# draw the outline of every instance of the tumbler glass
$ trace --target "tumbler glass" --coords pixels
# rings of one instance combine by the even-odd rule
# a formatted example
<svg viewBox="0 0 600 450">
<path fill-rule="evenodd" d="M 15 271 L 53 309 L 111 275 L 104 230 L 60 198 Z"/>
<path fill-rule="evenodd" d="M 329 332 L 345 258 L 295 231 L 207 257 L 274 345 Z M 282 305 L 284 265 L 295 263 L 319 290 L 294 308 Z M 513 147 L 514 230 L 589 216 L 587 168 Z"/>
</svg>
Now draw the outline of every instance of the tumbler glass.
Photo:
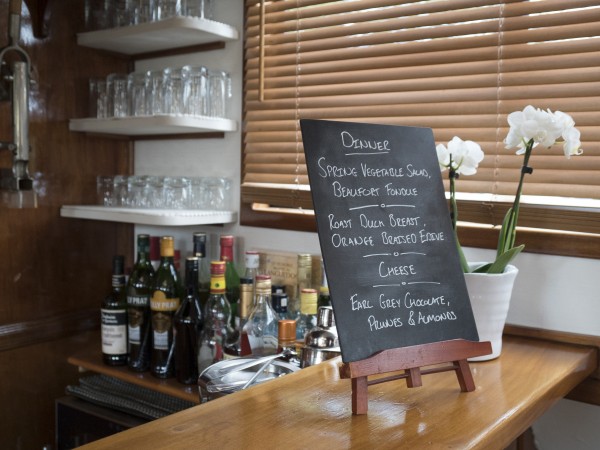
<svg viewBox="0 0 600 450">
<path fill-rule="evenodd" d="M 204 179 L 205 189 L 205 208 L 212 210 L 228 210 L 230 201 L 229 203 L 230 196 L 229 192 L 231 182 L 225 178 L 210 177 Z"/>
<path fill-rule="evenodd" d="M 183 15 L 200 18 L 209 19 L 213 19 L 213 0 L 185 0 Z"/>
<path fill-rule="evenodd" d="M 114 177 L 111 175 L 98 175 L 96 181 L 97 203 L 103 206 L 113 206 L 114 197 L 113 193 L 114 189 Z"/>
<path fill-rule="evenodd" d="M 188 74 L 189 78 L 188 83 L 189 87 L 186 105 L 186 114 L 197 116 L 204 116 L 208 115 L 208 71 L 206 67 L 202 66 L 187 66 Z"/>
<path fill-rule="evenodd" d="M 156 0 L 155 5 L 154 20 L 162 20 L 181 15 L 182 10 L 181 7 L 181 0 Z"/>
<path fill-rule="evenodd" d="M 101 78 L 91 78 L 89 81 L 89 117 L 104 118 L 107 116 L 107 91 L 106 80 Z"/>
<path fill-rule="evenodd" d="M 145 201 L 149 208 L 161 209 L 165 207 L 164 176 L 148 176 L 145 188 Z"/>
<path fill-rule="evenodd" d="M 189 96 L 188 92 L 189 90 L 188 78 L 189 68 L 186 66 L 182 68 L 164 68 L 164 112 L 168 114 L 177 115 L 185 114 L 186 109 L 186 101 Z"/>
<path fill-rule="evenodd" d="M 203 177 L 191 177 L 190 180 L 190 209 L 206 209 L 206 186 Z"/>
<path fill-rule="evenodd" d="M 144 175 L 135 175 L 128 177 L 127 205 L 132 208 L 148 208 L 146 193 L 146 188 L 148 181 L 148 176 Z"/>
<path fill-rule="evenodd" d="M 189 209 L 189 198 L 190 180 L 185 177 L 165 177 L 164 184 L 166 207 L 170 209 Z"/>
<path fill-rule="evenodd" d="M 148 114 L 147 108 L 148 104 L 146 97 L 148 80 L 148 72 L 133 72 L 128 75 L 128 89 L 129 115 L 134 116 L 144 116 Z"/>
<path fill-rule="evenodd" d="M 231 80 L 228 72 L 216 70 L 218 71 L 209 71 L 209 95 L 210 101 L 209 116 L 216 117 L 222 118 L 226 117 L 228 106 L 231 96 Z"/>
<path fill-rule="evenodd" d="M 115 206 L 120 207 L 127 206 L 128 196 L 128 176 L 124 175 L 116 175 L 113 179 L 113 201 L 111 206 Z"/>
<path fill-rule="evenodd" d="M 159 115 L 164 114 L 164 70 L 153 70 L 147 72 L 148 79 L 146 96 L 148 104 L 147 109 L 148 114 L 153 115 Z"/>
<path fill-rule="evenodd" d="M 128 113 L 127 88 L 127 74 L 114 73 L 107 76 L 108 115 L 112 117 L 125 117 Z"/>
<path fill-rule="evenodd" d="M 137 24 L 149 22 L 153 20 L 154 8 L 154 0 L 133 0 L 133 12 L 132 23 Z"/>
</svg>

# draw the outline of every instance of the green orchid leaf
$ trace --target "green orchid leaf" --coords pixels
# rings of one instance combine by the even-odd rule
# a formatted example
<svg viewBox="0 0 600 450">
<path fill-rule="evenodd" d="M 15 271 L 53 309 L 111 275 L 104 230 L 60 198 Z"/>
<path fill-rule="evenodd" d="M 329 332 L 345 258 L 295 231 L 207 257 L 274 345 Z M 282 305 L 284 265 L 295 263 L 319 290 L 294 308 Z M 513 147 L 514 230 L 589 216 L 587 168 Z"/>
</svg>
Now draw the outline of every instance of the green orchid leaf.
<svg viewBox="0 0 600 450">
<path fill-rule="evenodd" d="M 487 272 L 491 274 L 494 273 L 496 274 L 503 273 L 506 267 L 524 248 L 524 244 L 513 248 L 505 252 L 492 263 Z"/>
<path fill-rule="evenodd" d="M 488 273 L 489 268 L 491 267 L 492 263 L 489 263 L 485 264 L 472 270 L 472 273 Z"/>
</svg>

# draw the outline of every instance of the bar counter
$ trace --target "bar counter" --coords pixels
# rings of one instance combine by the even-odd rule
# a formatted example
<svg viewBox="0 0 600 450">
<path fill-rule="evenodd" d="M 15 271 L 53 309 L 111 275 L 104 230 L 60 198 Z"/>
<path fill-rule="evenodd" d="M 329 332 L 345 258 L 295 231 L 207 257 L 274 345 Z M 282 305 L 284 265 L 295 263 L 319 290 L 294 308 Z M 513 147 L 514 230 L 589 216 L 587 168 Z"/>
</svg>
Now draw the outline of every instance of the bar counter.
<svg viewBox="0 0 600 450">
<path fill-rule="evenodd" d="M 387 449 L 412 448 L 503 449 L 518 437 L 541 415 L 593 372 L 597 366 L 596 348 L 506 335 L 502 355 L 495 361 L 470 363 L 476 387 L 474 392 L 461 392 L 454 372 L 439 373 L 423 376 L 423 387 L 408 388 L 403 379 L 370 386 L 368 415 L 353 416 L 351 408 L 351 380 L 339 378 L 338 358 L 212 401 L 91 443 L 83 447 L 88 450 L 121 448 L 134 449 L 190 449 L 194 448 L 245 449 Z"/>
</svg>

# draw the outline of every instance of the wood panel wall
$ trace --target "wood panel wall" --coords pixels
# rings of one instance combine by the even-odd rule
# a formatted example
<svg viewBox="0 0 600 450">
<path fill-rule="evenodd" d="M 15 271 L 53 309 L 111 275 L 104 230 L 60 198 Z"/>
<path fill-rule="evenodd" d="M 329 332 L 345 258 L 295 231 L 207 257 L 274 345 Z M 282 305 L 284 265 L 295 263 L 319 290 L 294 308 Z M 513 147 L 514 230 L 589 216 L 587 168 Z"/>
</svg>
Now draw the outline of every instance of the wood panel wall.
<svg viewBox="0 0 600 450">
<path fill-rule="evenodd" d="M 131 173 L 132 169 L 132 145 L 127 141 L 85 136 L 68 131 L 69 118 L 87 116 L 87 84 L 89 78 L 128 70 L 127 61 L 76 46 L 76 33 L 83 30 L 83 1 L 79 0 L 48 1 L 45 25 L 46 39 L 33 38 L 28 8 L 23 6 L 24 17 L 21 28 L 21 44 L 28 52 L 34 67 L 35 85 L 30 98 L 30 171 L 39 185 L 39 206 L 35 209 L 11 209 L 0 203 L 0 418 L 0 449 L 37 449 L 54 444 L 54 399 L 63 395 L 65 386 L 75 382 L 78 377 L 77 370 L 66 363 L 66 357 L 98 337 L 100 300 L 110 288 L 111 258 L 116 253 L 125 254 L 127 266 L 132 264 L 133 230 L 132 225 L 61 218 L 59 212 L 62 204 L 90 204 L 95 202 L 95 177 L 99 174 Z M 11 140 L 11 111 L 9 102 L 0 100 L 0 141 Z M 8 44 L 7 25 L 9 0 L 0 0 L 0 49 Z M 0 153 L 0 167 L 10 167 L 10 154 L 3 149 Z"/>
</svg>

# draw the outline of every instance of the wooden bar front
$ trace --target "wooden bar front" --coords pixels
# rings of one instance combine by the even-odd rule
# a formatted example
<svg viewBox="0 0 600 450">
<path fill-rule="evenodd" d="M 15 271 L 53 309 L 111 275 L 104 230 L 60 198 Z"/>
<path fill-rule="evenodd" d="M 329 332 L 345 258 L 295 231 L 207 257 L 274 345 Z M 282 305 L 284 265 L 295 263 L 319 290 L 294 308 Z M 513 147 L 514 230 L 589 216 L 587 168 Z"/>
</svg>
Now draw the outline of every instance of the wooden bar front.
<svg viewBox="0 0 600 450">
<path fill-rule="evenodd" d="M 461 392 L 453 372 L 433 374 L 423 378 L 423 387 L 409 388 L 402 381 L 379 384 L 369 387 L 369 413 L 358 417 L 352 414 L 350 380 L 339 379 L 339 358 L 300 371 L 235 394 L 229 395 L 89 444 L 84 449 L 142 448 L 165 449 L 198 448 L 243 449 L 286 448 L 336 449 L 359 448 L 393 449 L 413 448 L 503 449 L 507 446 L 558 400 L 562 398 L 597 368 L 596 348 L 505 335 L 503 352 L 500 358 L 487 362 L 470 364 L 476 387 L 474 392 Z"/>
</svg>

